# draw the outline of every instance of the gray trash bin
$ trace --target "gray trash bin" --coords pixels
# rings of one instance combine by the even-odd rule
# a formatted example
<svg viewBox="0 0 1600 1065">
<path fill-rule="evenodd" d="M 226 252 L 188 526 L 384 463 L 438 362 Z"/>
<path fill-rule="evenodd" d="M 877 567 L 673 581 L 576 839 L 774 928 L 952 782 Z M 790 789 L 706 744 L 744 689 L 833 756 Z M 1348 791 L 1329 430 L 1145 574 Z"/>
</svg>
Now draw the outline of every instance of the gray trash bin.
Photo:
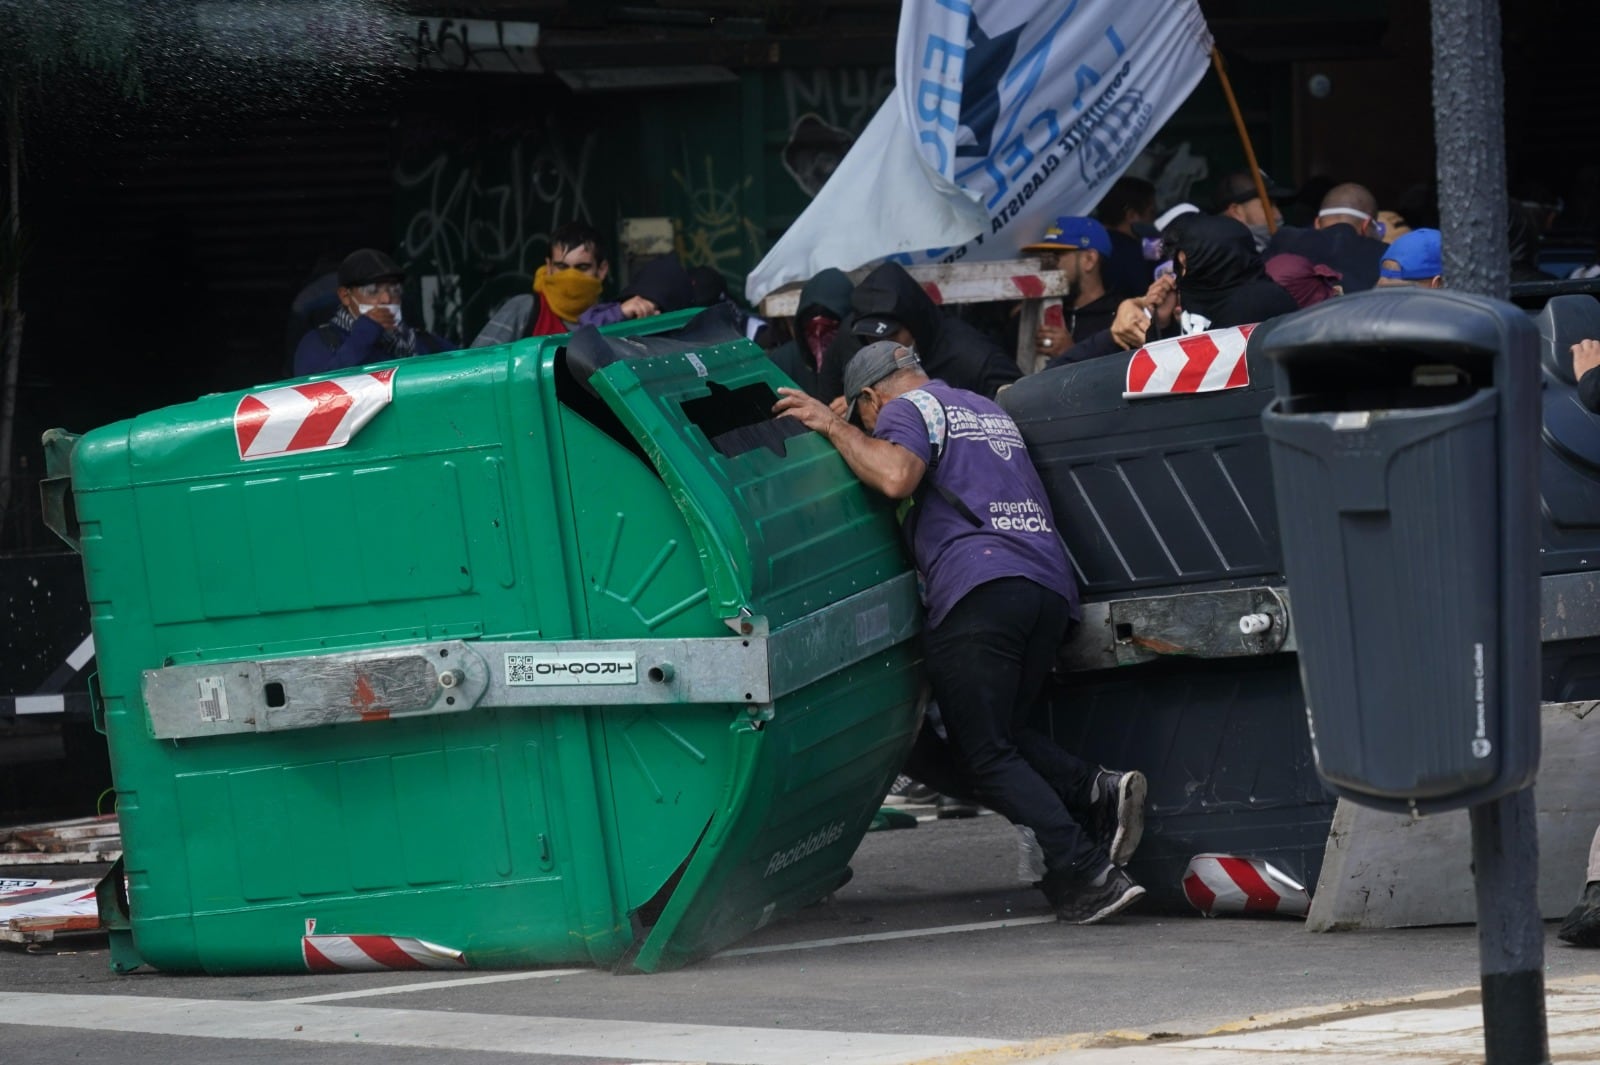
<svg viewBox="0 0 1600 1065">
<path fill-rule="evenodd" d="M 1339 299 L 1263 326 L 1251 340 L 1275 363 L 1276 395 L 1264 415 L 1318 772 L 1338 793 L 1369 806 L 1426 812 L 1474 805 L 1528 785 L 1537 771 L 1539 652 L 1538 544 L 1539 334 L 1525 314 L 1512 305 L 1442 290 L 1380 290 Z"/>
</svg>

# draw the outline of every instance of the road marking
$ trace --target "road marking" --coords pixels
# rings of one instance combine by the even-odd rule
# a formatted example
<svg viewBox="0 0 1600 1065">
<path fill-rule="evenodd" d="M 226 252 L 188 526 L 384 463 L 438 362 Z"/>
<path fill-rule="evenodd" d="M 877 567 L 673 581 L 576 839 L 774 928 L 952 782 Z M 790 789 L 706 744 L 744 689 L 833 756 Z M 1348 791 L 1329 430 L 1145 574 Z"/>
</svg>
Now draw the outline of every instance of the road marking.
<svg viewBox="0 0 1600 1065">
<path fill-rule="evenodd" d="M 389 995 L 437 990 L 448 990 L 461 987 L 592 973 L 598 970 L 572 968 L 509 973 L 454 979 L 436 979 L 422 982 L 275 1000 L 283 1003 L 304 1004 L 385 996 Z"/>
<path fill-rule="evenodd" d="M 1012 918 L 985 922 L 884 932 L 736 949 L 719 952 L 712 957 L 722 958 L 821 948 L 852 944 L 887 941 L 1033 925 L 1055 923 L 1057 919 L 1052 915 Z"/>
<path fill-rule="evenodd" d="M 0 991 L 0 1024 L 222 1039 L 277 1040 L 298 1043 L 409 1046 L 456 1052 L 472 1051 L 672 1062 L 725 1062 L 746 1065 L 905 1065 L 928 1058 L 1013 1045 L 1004 1041 L 934 1036 L 562 1018 L 274 1002 L 189 999 L 106 994 L 100 996 Z"/>
</svg>

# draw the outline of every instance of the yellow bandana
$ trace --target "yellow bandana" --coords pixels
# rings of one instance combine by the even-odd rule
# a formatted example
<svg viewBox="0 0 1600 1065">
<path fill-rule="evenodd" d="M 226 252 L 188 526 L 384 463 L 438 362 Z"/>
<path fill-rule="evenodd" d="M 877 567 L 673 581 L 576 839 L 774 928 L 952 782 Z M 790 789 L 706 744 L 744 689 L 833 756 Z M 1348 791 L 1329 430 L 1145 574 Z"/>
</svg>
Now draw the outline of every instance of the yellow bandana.
<svg viewBox="0 0 1600 1065">
<path fill-rule="evenodd" d="M 555 314 L 568 323 L 576 322 L 582 313 L 598 302 L 603 284 L 600 279 L 571 268 L 550 274 L 548 266 L 540 266 L 534 275 L 533 290 L 545 299 Z"/>
</svg>

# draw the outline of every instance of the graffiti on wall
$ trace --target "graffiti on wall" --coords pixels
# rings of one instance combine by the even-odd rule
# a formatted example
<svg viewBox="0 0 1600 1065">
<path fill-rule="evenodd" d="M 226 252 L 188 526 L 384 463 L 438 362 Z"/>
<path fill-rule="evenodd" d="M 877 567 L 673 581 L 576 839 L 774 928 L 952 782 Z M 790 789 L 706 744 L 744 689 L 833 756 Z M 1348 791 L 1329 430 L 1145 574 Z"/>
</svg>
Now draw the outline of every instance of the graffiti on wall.
<svg viewBox="0 0 1600 1065">
<path fill-rule="evenodd" d="M 679 229 L 680 259 L 688 266 L 711 266 L 730 278 L 739 276 L 742 262 L 759 260 L 763 252 L 761 229 L 743 211 L 745 196 L 755 180 L 752 174 L 719 183 L 711 155 L 704 156 L 700 169 L 692 168 L 686 147 L 683 168 L 671 170 L 671 176 L 683 194 L 688 209 Z"/>
<path fill-rule="evenodd" d="M 397 168 L 395 180 L 401 202 L 411 210 L 401 229 L 400 253 L 422 279 L 425 319 L 429 329 L 470 342 L 463 329 L 480 327 L 491 309 L 508 295 L 529 291 L 534 271 L 543 263 L 550 231 L 566 221 L 593 219 L 584 195 L 595 143 L 591 132 L 574 147 L 563 145 L 558 138 L 523 138 L 471 154 L 470 162 L 458 161 L 449 151 L 441 152 L 419 166 Z"/>
<path fill-rule="evenodd" d="M 543 69 L 537 57 L 539 27 L 537 23 L 494 20 L 425 18 L 418 21 L 408 36 L 408 45 L 418 68 L 439 70 L 524 73 L 540 73 Z"/>
<path fill-rule="evenodd" d="M 783 72 L 783 93 L 788 137 L 781 157 L 786 170 L 808 197 L 814 197 L 845 155 L 853 141 L 894 87 L 892 69 L 886 68 L 790 69 Z"/>
</svg>

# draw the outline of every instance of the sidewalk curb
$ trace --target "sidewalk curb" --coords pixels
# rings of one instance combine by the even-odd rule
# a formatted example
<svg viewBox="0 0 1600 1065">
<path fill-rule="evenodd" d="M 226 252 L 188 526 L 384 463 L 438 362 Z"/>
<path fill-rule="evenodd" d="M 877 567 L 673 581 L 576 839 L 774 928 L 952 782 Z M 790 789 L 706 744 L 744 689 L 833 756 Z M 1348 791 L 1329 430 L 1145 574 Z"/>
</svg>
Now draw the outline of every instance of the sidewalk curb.
<svg viewBox="0 0 1600 1065">
<path fill-rule="evenodd" d="M 1295 1008 L 1258 1014 L 1196 1032 L 1112 1030 L 1068 1034 L 1015 1043 L 1007 1046 L 919 1060 L 912 1065 L 1022 1065 L 1029 1062 L 1045 1062 L 1062 1053 L 1093 1049 L 1106 1049 L 1143 1044 L 1168 1044 L 1214 1036 L 1306 1027 L 1361 1015 L 1396 1012 L 1415 1007 L 1450 1008 L 1478 1002 L 1481 989 L 1476 985 L 1393 997 Z M 1547 996 L 1564 990 L 1600 986 L 1600 973 L 1561 979 L 1546 985 Z"/>
</svg>

